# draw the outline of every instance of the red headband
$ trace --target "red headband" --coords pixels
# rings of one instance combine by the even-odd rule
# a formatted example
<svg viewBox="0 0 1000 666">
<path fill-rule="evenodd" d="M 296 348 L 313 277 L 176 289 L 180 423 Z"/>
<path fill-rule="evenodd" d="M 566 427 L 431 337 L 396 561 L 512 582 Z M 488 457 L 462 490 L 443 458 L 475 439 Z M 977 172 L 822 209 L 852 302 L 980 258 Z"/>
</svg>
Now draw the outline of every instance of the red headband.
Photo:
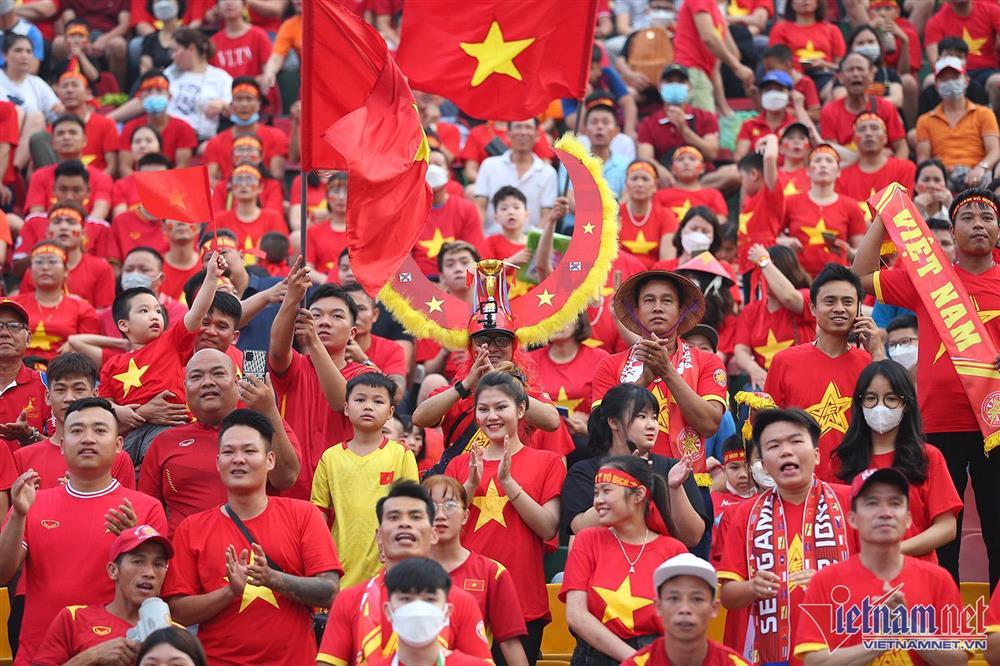
<svg viewBox="0 0 1000 666">
<path fill-rule="evenodd" d="M 834 148 L 828 144 L 820 144 L 811 150 L 808 155 L 807 162 L 810 161 L 813 156 L 817 154 L 827 154 L 834 158 L 838 165 L 840 164 L 840 156 Z"/>
<path fill-rule="evenodd" d="M 861 112 L 855 119 L 854 124 L 855 128 L 859 124 L 866 121 L 877 121 L 885 130 L 886 126 L 885 121 L 877 114 L 869 111 Z"/>
<path fill-rule="evenodd" d="M 618 469 L 605 467 L 598 470 L 595 476 L 595 486 L 598 484 L 607 483 L 631 489 L 644 486 L 637 479 L 626 472 Z M 647 506 L 645 521 L 648 528 L 654 532 L 665 535 L 670 535 L 670 530 L 651 496 Z"/>
<path fill-rule="evenodd" d="M 262 173 L 258 168 L 250 164 L 242 164 L 235 168 L 232 173 L 232 177 L 236 177 L 238 175 L 246 174 L 255 176 L 258 180 L 262 179 Z"/>
<path fill-rule="evenodd" d="M 645 162 L 633 162 L 627 169 L 627 175 L 631 175 L 632 173 L 640 171 L 645 172 L 652 176 L 655 181 L 658 177 L 658 175 L 655 168 L 651 165 Z"/>
<path fill-rule="evenodd" d="M 744 449 L 733 449 L 735 450 L 725 451 L 723 455 L 724 459 L 722 464 L 727 464 L 730 462 L 746 462 L 746 455 Z"/>
<path fill-rule="evenodd" d="M 76 35 L 81 35 L 89 38 L 89 30 L 83 25 L 78 23 L 68 27 L 65 32 L 65 36 Z"/>
<path fill-rule="evenodd" d="M 997 207 L 993 201 L 980 195 L 973 195 L 963 199 L 959 205 L 955 207 L 956 216 L 959 208 L 971 203 L 980 203 L 990 208 L 999 219 L 1000 217 L 1000 211 L 998 211 Z"/>
<path fill-rule="evenodd" d="M 690 154 L 696 157 L 700 161 L 704 162 L 704 157 L 700 151 L 696 147 L 684 145 L 676 149 L 673 155 L 673 160 L 680 156 L 684 154 Z"/>
<path fill-rule="evenodd" d="M 60 83 L 68 79 L 76 79 L 82 82 L 84 86 L 89 85 L 89 82 L 85 76 L 78 70 L 68 70 L 59 77 Z"/>
<path fill-rule="evenodd" d="M 235 239 L 225 236 L 217 236 L 215 237 L 206 239 L 202 244 L 201 247 L 203 257 L 208 253 L 214 251 L 217 247 L 220 251 L 224 249 L 240 249 Z"/>
<path fill-rule="evenodd" d="M 263 149 L 262 143 L 259 138 L 251 135 L 244 135 L 234 140 L 232 145 L 234 149 L 237 147 L 245 145 L 251 145 L 257 149 L 262 151 Z"/>
<path fill-rule="evenodd" d="M 254 85 L 247 83 L 242 83 L 232 88 L 232 95 L 234 96 L 240 93 L 247 93 L 258 99 L 261 97 L 259 91 Z"/>
<path fill-rule="evenodd" d="M 52 210 L 48 215 L 48 219 L 52 220 L 58 217 L 68 217 L 76 221 L 81 224 L 83 223 L 83 217 L 77 210 L 66 207 L 60 207 Z"/>
<path fill-rule="evenodd" d="M 67 263 L 67 256 L 64 250 L 55 244 L 50 242 L 46 242 L 38 245 L 31 251 L 30 255 L 32 258 L 39 255 L 56 255 L 64 264 Z"/>
<path fill-rule="evenodd" d="M 166 77 L 160 76 L 156 76 L 147 79 L 140 84 L 139 93 L 141 93 L 151 89 L 165 90 L 169 90 L 169 81 Z"/>
</svg>

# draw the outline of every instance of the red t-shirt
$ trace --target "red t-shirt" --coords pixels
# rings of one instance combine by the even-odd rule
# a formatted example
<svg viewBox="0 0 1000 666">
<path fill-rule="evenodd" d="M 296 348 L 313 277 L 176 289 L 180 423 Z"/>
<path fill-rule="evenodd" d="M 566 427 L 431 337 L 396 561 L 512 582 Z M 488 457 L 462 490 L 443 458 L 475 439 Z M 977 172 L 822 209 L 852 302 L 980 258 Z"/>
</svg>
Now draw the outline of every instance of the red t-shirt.
<svg viewBox="0 0 1000 666">
<path fill-rule="evenodd" d="M 202 270 L 203 266 L 202 262 L 198 260 L 189 268 L 180 268 L 173 266 L 165 256 L 163 265 L 164 279 L 160 289 L 161 294 L 165 294 L 175 299 L 180 299 L 183 294 L 183 288 L 188 279 Z"/>
<path fill-rule="evenodd" d="M 469 518 L 462 532 L 462 543 L 466 547 L 503 564 L 517 581 L 523 615 L 526 622 L 550 617 L 543 567 L 543 540 L 534 533 L 510 502 L 497 478 L 499 460 L 484 460 L 481 481 L 469 501 Z M 559 497 L 566 474 L 565 463 L 558 454 L 525 446 L 511 456 L 511 474 L 525 492 L 540 505 Z M 469 453 L 455 457 L 448 465 L 445 474 L 464 483 L 469 473 Z"/>
<path fill-rule="evenodd" d="M 215 136 L 206 143 L 204 157 L 205 163 L 217 163 L 224 179 L 229 177 L 233 169 L 232 156 L 232 148 L 236 137 L 232 127 Z M 288 136 L 281 130 L 258 122 L 255 131 L 255 135 L 261 142 L 263 146 L 263 160 L 265 167 L 269 167 L 272 158 L 276 156 L 287 157 L 289 145 Z"/>
<path fill-rule="evenodd" d="M 105 157 L 107 153 L 115 153 L 118 149 L 119 137 L 116 123 L 108 117 L 96 112 L 91 112 L 86 122 L 86 135 L 87 141 L 82 153 L 82 161 L 85 165 L 102 170 L 106 169 L 108 165 Z"/>
<path fill-rule="evenodd" d="M 1000 7 L 993 3 L 972 3 L 969 17 L 960 17 L 950 5 L 941 6 L 927 22 L 923 43 L 928 46 L 938 43 L 944 36 L 961 36 L 969 47 L 967 70 L 994 69 L 1000 68 L 995 46 L 997 35 L 1000 31 Z"/>
<path fill-rule="evenodd" d="M 990 634 L 1000 632 L 1000 595 L 994 593 L 990 599 L 985 619 L 986 623 L 986 634 Z"/>
<path fill-rule="evenodd" d="M 54 195 L 54 186 L 56 163 L 38 168 L 30 178 L 28 190 L 24 202 L 24 210 L 30 210 L 37 207 L 41 211 L 47 211 L 58 201 Z M 101 169 L 92 165 L 88 165 L 90 196 L 84 203 L 85 210 L 90 213 L 96 201 L 103 201 L 110 204 L 113 182 L 110 176 Z"/>
<path fill-rule="evenodd" d="M 151 247 L 162 255 L 169 249 L 169 243 L 163 231 L 162 221 L 157 219 L 149 219 L 130 209 L 114 217 L 111 227 L 112 243 L 112 257 L 121 262 L 130 251 L 136 247 Z"/>
<path fill-rule="evenodd" d="M 627 252 L 642 262 L 645 268 L 651 267 L 659 258 L 660 244 L 663 236 L 677 232 L 679 224 L 677 216 L 667 207 L 653 200 L 646 215 L 637 219 L 631 212 L 627 203 L 621 203 L 619 214 L 619 244 L 623 252 Z"/>
<path fill-rule="evenodd" d="M 798 290 L 803 299 L 803 311 L 799 315 L 779 305 L 777 310 L 769 311 L 766 298 L 754 301 L 745 306 L 738 316 L 734 336 L 734 343 L 744 345 L 750 348 L 757 363 L 764 369 L 769 369 L 776 354 L 783 350 L 800 344 L 812 342 L 815 338 L 816 321 L 810 310 L 809 288 Z"/>
<path fill-rule="evenodd" d="M 252 665 L 268 663 L 280 652 L 282 663 L 302 666 L 315 664 L 316 645 L 312 619 L 312 609 L 276 591 L 248 583 L 240 600 L 235 599 L 212 618 L 199 623 L 198 637 L 211 664 Z M 303 578 L 329 572 L 344 573 L 323 517 L 317 508 L 305 501 L 278 497 L 269 497 L 264 513 L 243 522 L 269 558 L 286 573 Z M 163 598 L 205 594 L 227 586 L 225 551 L 231 544 L 239 551 L 250 548 L 247 540 L 233 520 L 217 506 L 189 517 L 180 524 L 172 538 L 175 554 L 163 585 Z"/>
<path fill-rule="evenodd" d="M 209 63 L 218 67 L 229 73 L 234 78 L 242 76 L 257 77 L 263 72 L 264 65 L 270 56 L 271 52 L 271 41 L 267 33 L 262 28 L 251 25 L 246 33 L 238 37 L 230 37 L 224 29 L 218 31 L 210 38 L 216 49 L 215 55 Z"/>
<path fill-rule="evenodd" d="M 464 198 L 449 196 L 446 202 L 440 206 L 432 206 L 412 252 L 413 257 L 424 273 L 429 276 L 438 275 L 437 259 L 443 243 L 462 240 L 470 243 L 477 248 L 483 243 L 483 227 L 476 205 Z"/>
<path fill-rule="evenodd" d="M 749 141 L 752 151 L 757 141 L 762 137 L 772 135 L 778 135 L 781 129 L 791 122 L 795 122 L 795 118 L 790 112 L 786 110 L 785 115 L 778 128 L 772 128 L 768 123 L 766 119 L 766 115 L 762 113 L 746 120 L 741 124 L 739 132 L 737 136 L 737 142 L 744 140 Z"/>
<path fill-rule="evenodd" d="M 811 184 L 808 175 L 807 170 L 805 168 L 793 171 L 785 171 L 779 170 L 778 175 L 778 181 L 786 199 L 794 195 L 804 193 L 809 191 Z"/>
<path fill-rule="evenodd" d="M 451 123 L 439 120 L 436 123 L 433 131 L 429 132 L 427 137 L 430 147 L 445 147 L 457 160 L 460 156 L 461 136 L 460 132 L 457 127 Z"/>
<path fill-rule="evenodd" d="M 70 335 L 78 333 L 99 333 L 99 327 L 96 311 L 89 303 L 74 295 L 65 295 L 59 305 L 52 307 L 43 307 L 39 305 L 33 292 L 19 294 L 13 299 L 26 309 L 31 327 L 31 337 L 28 343 L 27 355 L 40 357 L 49 360 L 54 358 Z"/>
<path fill-rule="evenodd" d="M 681 221 L 692 207 L 705 206 L 722 218 L 726 218 L 728 214 L 728 206 L 720 191 L 716 189 L 701 188 L 694 190 L 684 190 L 677 188 L 664 188 L 657 191 L 655 198 L 655 203 L 668 209 L 674 214 L 677 220 Z"/>
<path fill-rule="evenodd" d="M 270 209 L 260 208 L 258 215 L 253 221 L 246 221 L 239 218 L 235 209 L 218 212 L 215 217 L 215 222 L 218 228 L 232 230 L 237 237 L 237 242 L 244 251 L 259 249 L 260 240 L 267 232 L 277 232 L 284 235 L 288 235 L 288 227 L 283 217 L 278 213 Z"/>
<path fill-rule="evenodd" d="M 137 491 L 124 488 L 115 480 L 105 491 L 83 494 L 76 491 L 69 485 L 40 490 L 26 517 L 24 544 L 27 553 L 22 576 L 25 582 L 26 600 L 18 653 L 14 664 L 21 666 L 31 665 L 34 652 L 39 646 L 49 625 L 61 608 L 73 604 L 104 604 L 114 595 L 114 582 L 107 576 L 106 567 L 110 548 L 116 536 L 106 530 L 104 517 L 109 509 L 117 509 L 126 497 L 132 504 L 139 524 L 148 524 L 161 533 L 166 531 L 166 519 L 161 506 L 153 499 Z M 72 554 L 72 565 L 67 567 L 67 554 Z"/>
<path fill-rule="evenodd" d="M 752 196 L 743 198 L 738 220 L 737 253 L 738 272 L 742 274 L 753 269 L 754 265 L 748 259 L 749 248 L 758 243 L 768 247 L 775 245 L 777 236 L 784 216 L 784 194 L 780 183 L 776 183 L 774 188 L 770 189 L 765 186 Z"/>
<path fill-rule="evenodd" d="M 507 259 L 525 248 L 525 243 L 516 243 L 509 240 L 501 234 L 492 235 L 486 238 L 479 246 L 479 252 L 482 259 Z"/>
<path fill-rule="evenodd" d="M 820 205 L 814 202 L 807 191 L 801 194 L 786 198 L 781 227 L 791 236 L 799 240 L 803 248 L 799 256 L 799 262 L 803 269 L 812 276 L 816 276 L 825 265 L 830 262 L 848 266 L 847 252 L 842 249 L 830 250 L 824 234 L 834 234 L 838 241 L 849 242 L 852 237 L 865 235 L 866 230 L 865 217 L 857 201 L 844 195 L 838 195 L 837 200 L 827 205 Z"/>
<path fill-rule="evenodd" d="M 14 379 L 12 385 L 0 388 L 0 423 L 12 423 L 16 421 L 22 411 L 26 412 L 27 423 L 31 426 L 41 430 L 51 415 L 51 411 L 46 402 L 47 389 L 38 372 L 22 365 Z M 7 441 L 12 452 L 21 446 L 16 441 Z"/>
<path fill-rule="evenodd" d="M 789 47 L 793 55 L 795 67 L 802 71 L 801 61 L 821 59 L 836 63 L 846 54 L 846 47 L 843 36 L 838 26 L 825 21 L 819 21 L 811 25 L 800 25 L 783 19 L 776 22 L 772 27 L 769 34 L 769 45 L 783 44 Z"/>
<path fill-rule="evenodd" d="M 573 359 L 565 363 L 556 362 L 549 355 L 549 350 L 546 346 L 528 353 L 535 365 L 537 380 L 542 389 L 551 396 L 555 396 L 553 404 L 567 409 L 570 414 L 579 411 L 589 415 L 593 398 L 593 369 L 610 353 L 603 349 L 581 344 Z"/>
<path fill-rule="evenodd" d="M 587 315 L 591 324 L 591 337 L 583 344 L 600 348 L 610 353 L 620 352 L 626 348 L 617 329 L 609 295 L 604 297 L 595 305 L 588 306 Z M 610 295 L 614 292 L 612 288 L 605 289 Z M 619 258 L 623 256 L 631 256 L 620 253 Z"/>
<path fill-rule="evenodd" d="M 674 40 L 674 62 L 685 67 L 698 69 L 708 74 L 713 71 L 718 59 L 708 48 L 702 39 L 698 37 L 698 31 L 695 21 L 696 14 L 705 13 L 709 15 L 715 32 L 722 39 L 728 28 L 727 24 L 720 11 L 718 3 L 711 0 L 685 0 L 677 16 L 676 30 L 678 34 L 686 35 L 690 38 Z"/>
<path fill-rule="evenodd" d="M 906 34 L 909 39 L 909 49 L 911 68 L 911 72 L 918 72 L 922 66 L 922 50 L 920 37 L 911 22 L 907 19 L 899 16 L 895 21 L 896 25 Z M 901 47 L 900 41 L 896 40 L 897 50 L 890 52 L 886 51 L 883 55 L 883 60 L 886 67 L 897 70 L 900 57 L 899 45 Z"/>
<path fill-rule="evenodd" d="M 141 405 L 151 400 L 163 391 L 171 391 L 174 396 L 169 402 L 185 405 L 184 366 L 192 353 L 196 332 L 188 332 L 183 319 L 167 327 L 165 332 L 138 351 L 117 354 L 104 361 L 100 373 L 99 395 L 121 405 L 136 403 Z"/>
<path fill-rule="evenodd" d="M 910 309 L 916 313 L 921 331 L 917 369 L 920 379 L 917 390 L 925 432 L 979 432 L 978 420 L 934 324 L 928 315 L 908 274 L 903 270 L 884 270 L 874 274 L 874 289 L 878 301 Z M 987 331 L 995 344 L 1000 342 L 1000 319 L 995 316 L 1000 310 L 1000 267 L 995 266 L 982 274 L 974 275 L 963 270 L 956 264 L 954 270 L 976 307 Z"/>
<path fill-rule="evenodd" d="M 657 594 L 653 584 L 653 573 L 660 564 L 677 555 L 687 552 L 687 547 L 671 536 L 657 535 L 644 545 L 627 544 L 619 540 L 609 528 L 598 526 L 588 528 L 577 533 L 567 561 L 559 596 L 564 602 L 569 591 L 586 591 L 588 611 L 618 637 L 624 640 L 640 636 L 661 635 L 663 628 L 656 608 Z M 629 571 L 629 562 L 634 562 L 634 574 Z"/>
<path fill-rule="evenodd" d="M 637 128 L 638 142 L 649 144 L 653 147 L 655 156 L 659 159 L 666 155 L 672 149 L 686 144 L 681 131 L 671 122 L 667 118 L 664 110 L 660 108 L 640 122 Z M 685 106 L 687 124 L 700 136 L 705 136 L 719 133 L 719 124 L 716 115 L 703 110 Z"/>
<path fill-rule="evenodd" d="M 125 636 L 127 631 L 132 628 L 131 624 L 110 613 L 101 605 L 75 605 L 62 608 L 50 624 L 42 642 L 32 661 L 33 666 L 61 666 L 77 655 L 106 641 Z"/>
<path fill-rule="evenodd" d="M 500 642 L 527 635 L 516 584 L 510 572 L 502 564 L 471 550 L 465 561 L 448 573 L 454 586 L 463 590 L 474 598 L 490 633 L 495 640 Z"/>
<path fill-rule="evenodd" d="M 711 485 L 705 469 L 705 437 L 695 429 L 687 425 L 680 408 L 662 380 L 658 379 L 647 387 L 657 398 L 660 408 L 658 419 L 659 431 L 652 452 L 679 459 L 687 453 L 695 454 L 694 468 L 700 486 Z M 728 407 L 727 378 L 722 361 L 717 355 L 704 352 L 679 341 L 671 361 L 694 391 L 704 400 L 717 402 Z M 620 384 L 621 374 L 631 352 L 629 350 L 608 356 L 600 361 L 594 374 L 593 387 L 594 406 L 598 403 L 611 388 Z"/>
<path fill-rule="evenodd" d="M 858 163 L 853 164 L 843 169 L 838 177 L 836 189 L 840 193 L 857 200 L 868 218 L 868 209 L 865 203 L 871 197 L 893 182 L 897 182 L 904 186 L 908 191 L 913 192 L 915 183 L 916 165 L 910 160 L 904 160 L 893 157 L 888 157 L 886 163 L 878 170 L 874 172 L 863 171 Z"/>
<path fill-rule="evenodd" d="M 15 244 L 15 251 L 12 257 L 16 260 L 27 257 L 36 244 L 47 238 L 49 222 L 46 213 L 34 213 L 27 216 Z M 112 243 L 110 225 L 104 220 L 88 216 L 84 224 L 83 249 L 86 254 L 101 258 L 109 257 Z"/>
<path fill-rule="evenodd" d="M 854 125 L 857 114 L 846 109 L 846 97 L 825 104 L 822 109 L 820 119 L 821 135 L 826 139 L 832 140 L 854 151 Z M 890 146 L 900 140 L 905 138 L 905 129 L 898 111 L 891 101 L 883 97 L 869 96 L 864 111 L 874 110 L 886 123 L 887 138 Z"/>
<path fill-rule="evenodd" d="M 325 187 L 321 182 L 314 187 L 307 182 L 307 202 L 310 211 L 320 208 L 325 208 Z M 298 175 L 293 179 L 289 193 L 289 201 L 290 205 L 295 205 L 301 203 L 301 175 Z"/>
<path fill-rule="evenodd" d="M 494 662 L 490 659 L 479 657 L 474 657 L 459 651 L 450 651 L 442 660 L 443 666 L 491 666 Z M 365 662 L 367 666 L 395 666 L 396 661 L 395 655 L 391 656 L 371 657 Z"/>
<path fill-rule="evenodd" d="M 342 252 L 347 246 L 347 236 L 346 229 L 342 231 L 334 229 L 329 220 L 309 225 L 307 229 L 307 262 L 321 272 L 337 270 L 339 257 Z"/>
<path fill-rule="evenodd" d="M 168 117 L 168 121 L 161 133 L 162 147 L 162 153 L 176 164 L 177 158 L 177 150 L 182 149 L 196 150 L 198 144 L 197 137 L 192 127 L 184 120 L 173 117 Z M 132 133 L 139 127 L 147 125 L 147 116 L 144 114 L 127 122 L 124 126 L 120 136 L 119 150 L 125 152 L 131 152 Z"/>
<path fill-rule="evenodd" d="M 114 182 L 111 201 L 112 209 L 121 204 L 126 205 L 131 212 L 137 209 L 141 202 L 135 182 L 134 174 L 130 174 L 126 176 L 119 178 Z"/>
<path fill-rule="evenodd" d="M 800 659 L 812 652 L 851 647 L 862 644 L 862 632 L 886 635 L 898 634 L 900 625 L 893 623 L 891 628 L 882 614 L 872 610 L 869 616 L 846 620 L 843 634 L 836 629 L 834 613 L 842 613 L 848 618 L 854 617 L 852 609 L 860 610 L 866 601 L 873 602 L 886 597 L 885 587 L 898 588 L 905 596 L 906 607 L 911 610 L 915 606 L 936 609 L 942 619 L 948 606 L 960 611 L 965 607 L 958 589 L 949 573 L 938 565 L 906 556 L 900 573 L 892 580 L 884 581 L 862 564 L 860 555 L 855 555 L 845 561 L 823 568 L 814 575 L 805 592 L 803 603 L 812 607 L 805 609 L 813 621 L 801 621 L 793 634 L 794 655 Z M 879 654 L 878 662 L 923 665 L 927 663 L 916 651 L 893 650 Z M 911 632 L 942 634 L 949 632 L 940 618 L 935 632 L 931 626 L 920 629 L 909 628 Z M 868 628 L 861 629 L 862 620 Z"/>
<path fill-rule="evenodd" d="M 8 491 L 21 473 L 17 467 L 11 448 L 18 443 L 0 439 L 0 491 Z"/>
<path fill-rule="evenodd" d="M 13 459 L 18 475 L 31 468 L 40 475 L 39 489 L 42 490 L 59 486 L 59 480 L 65 478 L 68 467 L 59 444 L 48 439 L 41 442 L 22 447 L 13 452 Z M 135 471 L 131 458 L 123 451 L 119 451 L 116 455 L 111 472 L 114 479 L 118 481 L 123 488 L 135 489 L 136 485 Z"/>
<path fill-rule="evenodd" d="M 388 601 L 383 571 L 374 578 L 341 591 L 336 597 L 330 610 L 327 627 L 323 635 L 319 649 L 314 661 L 335 666 L 358 666 L 363 647 L 357 643 L 358 624 L 363 622 L 378 632 L 378 645 L 368 651 L 369 659 L 394 656 L 399 640 L 383 610 L 382 603 Z M 483 621 L 475 599 L 468 593 L 453 584 L 448 594 L 448 601 L 453 607 L 446 627 L 440 632 L 438 640 L 444 648 L 463 652 L 478 658 L 491 659 Z M 378 603 L 371 603 L 373 596 Z"/>
<path fill-rule="evenodd" d="M 79 297 L 97 309 L 109 307 L 113 302 L 115 295 L 115 279 L 113 270 L 106 259 L 96 257 L 89 254 L 82 254 L 80 262 L 74 267 L 68 270 L 66 281 L 66 288 L 70 294 Z M 35 290 L 31 271 L 25 273 L 19 290 L 22 295 L 33 294 Z"/>
<path fill-rule="evenodd" d="M 642 648 L 622 662 L 620 666 L 671 666 L 671 662 L 666 653 L 665 639 L 661 637 Z M 749 662 L 745 661 L 740 655 L 728 647 L 709 639 L 707 642 L 708 648 L 701 666 L 749 666 Z"/>
<path fill-rule="evenodd" d="M 16 107 L 13 103 L 6 101 L 0 101 L 0 143 L 7 144 L 10 146 L 9 157 L 7 167 L 3 180 L 4 185 L 16 182 L 16 173 L 12 167 L 14 157 L 16 149 L 19 143 L 20 135 Z"/>
<path fill-rule="evenodd" d="M 473 127 L 469 133 L 461 153 L 461 160 L 480 163 L 489 156 L 486 151 L 486 147 L 494 138 L 498 138 L 509 148 L 510 142 L 507 137 L 507 130 L 497 128 L 492 121 Z M 544 132 L 539 127 L 538 137 L 532 151 L 541 159 L 546 160 L 553 158 L 554 153 Z"/>
<path fill-rule="evenodd" d="M 405 377 L 408 373 L 406 363 L 405 352 L 398 342 L 372 334 L 370 337 L 371 343 L 366 353 L 368 357 L 384 375 L 397 375 Z"/>
<path fill-rule="evenodd" d="M 773 358 L 763 390 L 770 394 L 778 407 L 784 408 L 799 407 L 810 413 L 820 425 L 821 431 L 819 446 L 820 459 L 814 472 L 823 481 L 834 481 L 831 463 L 831 452 L 842 440 L 850 423 L 853 393 L 859 374 L 872 360 L 867 351 L 853 347 L 837 358 L 832 358 L 812 343 L 803 343 L 778 352 Z M 802 372 L 807 367 L 810 372 Z"/>
</svg>

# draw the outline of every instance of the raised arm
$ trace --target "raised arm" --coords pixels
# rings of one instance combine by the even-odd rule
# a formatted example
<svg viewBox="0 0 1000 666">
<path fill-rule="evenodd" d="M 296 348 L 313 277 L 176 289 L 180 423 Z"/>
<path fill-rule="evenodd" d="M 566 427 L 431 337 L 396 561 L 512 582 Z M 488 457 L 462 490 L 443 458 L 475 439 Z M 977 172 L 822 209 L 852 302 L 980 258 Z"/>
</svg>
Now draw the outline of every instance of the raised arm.
<svg viewBox="0 0 1000 666">
<path fill-rule="evenodd" d="M 226 260 L 216 251 L 206 263 L 206 276 L 189 310 L 184 316 L 184 325 L 188 331 L 193 332 L 200 327 L 204 318 L 207 314 L 215 297 L 219 279 L 227 267 Z"/>
</svg>

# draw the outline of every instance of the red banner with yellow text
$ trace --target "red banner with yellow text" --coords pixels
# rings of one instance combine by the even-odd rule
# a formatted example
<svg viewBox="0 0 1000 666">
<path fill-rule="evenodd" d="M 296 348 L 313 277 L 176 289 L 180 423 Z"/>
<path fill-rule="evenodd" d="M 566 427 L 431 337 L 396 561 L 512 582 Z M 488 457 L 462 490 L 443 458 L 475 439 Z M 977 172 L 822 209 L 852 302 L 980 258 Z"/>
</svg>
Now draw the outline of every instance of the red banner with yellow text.
<svg viewBox="0 0 1000 666">
<path fill-rule="evenodd" d="M 993 366 L 998 352 L 963 285 L 904 188 L 897 183 L 893 183 L 867 201 L 873 213 L 880 216 L 891 240 L 899 250 L 897 260 L 913 282 L 920 285 L 917 292 L 942 341 L 966 392 L 983 434 L 987 453 L 1000 444 L 1000 391 L 997 384 L 1000 374 Z"/>
</svg>

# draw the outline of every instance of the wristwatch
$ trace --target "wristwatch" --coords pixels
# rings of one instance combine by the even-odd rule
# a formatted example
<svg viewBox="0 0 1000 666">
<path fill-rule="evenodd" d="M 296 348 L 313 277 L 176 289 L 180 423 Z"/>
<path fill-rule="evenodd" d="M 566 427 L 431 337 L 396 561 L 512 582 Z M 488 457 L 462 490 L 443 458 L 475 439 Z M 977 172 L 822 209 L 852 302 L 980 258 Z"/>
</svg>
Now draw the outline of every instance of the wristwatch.
<svg viewBox="0 0 1000 666">
<path fill-rule="evenodd" d="M 762 255 L 757 261 L 757 268 L 762 269 L 771 264 L 770 256 L 766 255 Z"/>
</svg>

